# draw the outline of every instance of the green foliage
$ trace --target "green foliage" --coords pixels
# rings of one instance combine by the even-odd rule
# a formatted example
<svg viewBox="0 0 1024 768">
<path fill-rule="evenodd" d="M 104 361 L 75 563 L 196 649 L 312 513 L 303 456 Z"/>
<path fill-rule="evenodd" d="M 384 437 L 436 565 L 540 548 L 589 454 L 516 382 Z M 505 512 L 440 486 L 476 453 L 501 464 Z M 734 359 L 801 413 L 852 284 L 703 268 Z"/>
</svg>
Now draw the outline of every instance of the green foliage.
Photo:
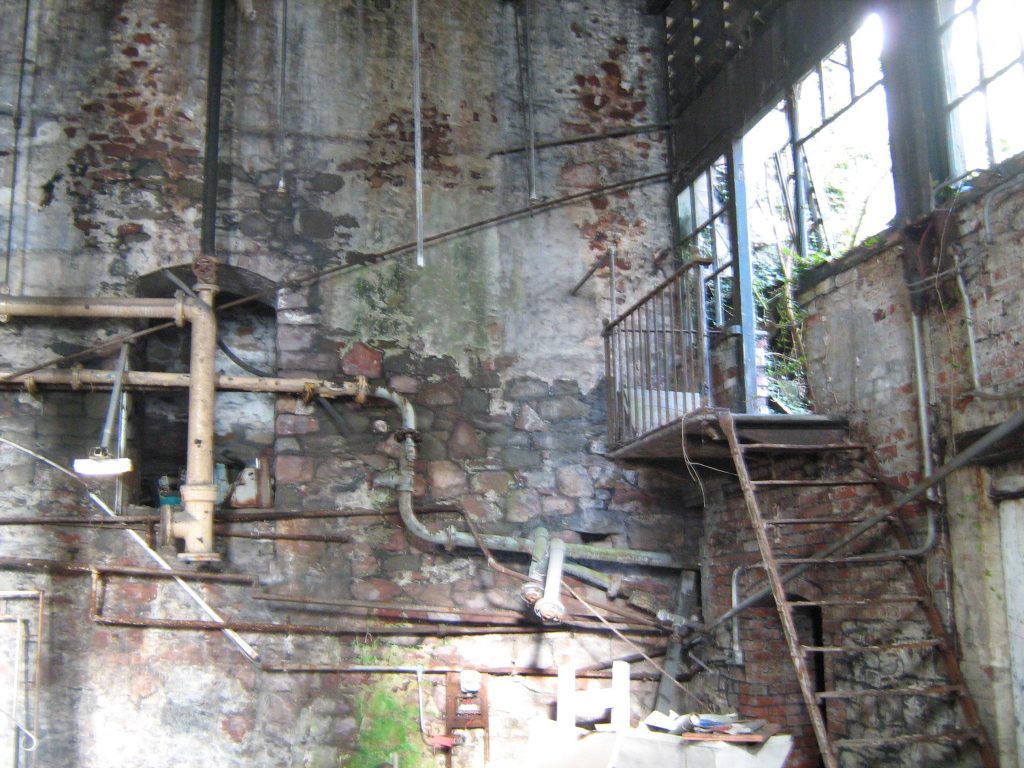
<svg viewBox="0 0 1024 768">
<path fill-rule="evenodd" d="M 415 684 L 410 689 L 405 676 L 381 675 L 361 688 L 355 703 L 356 719 L 359 725 L 359 738 L 355 749 L 343 764 L 348 768 L 374 768 L 383 763 L 391 766 L 391 754 L 397 754 L 401 768 L 433 768 L 434 761 L 420 734 L 419 727 L 419 709 Z M 392 665 L 399 661 L 397 649 L 383 647 L 376 643 L 366 643 L 353 646 L 353 659 L 355 663 L 365 665 Z"/>
</svg>

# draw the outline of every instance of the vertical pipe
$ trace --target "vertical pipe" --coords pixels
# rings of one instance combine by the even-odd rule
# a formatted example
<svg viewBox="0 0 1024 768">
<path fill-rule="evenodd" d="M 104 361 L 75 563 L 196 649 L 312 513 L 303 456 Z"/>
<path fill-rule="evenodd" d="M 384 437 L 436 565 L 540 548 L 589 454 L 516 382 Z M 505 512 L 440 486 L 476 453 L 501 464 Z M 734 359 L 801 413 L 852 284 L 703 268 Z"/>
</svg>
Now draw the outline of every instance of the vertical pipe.
<svg viewBox="0 0 1024 768">
<path fill-rule="evenodd" d="M 624 403 L 626 407 L 626 413 L 631 429 L 635 428 L 635 420 L 634 411 L 636 411 L 635 399 L 632 387 L 632 357 L 630 345 L 630 336 L 629 332 L 630 316 L 626 315 L 619 327 L 621 331 L 621 343 L 623 351 L 624 371 Z"/>
<path fill-rule="evenodd" d="M 652 365 L 650 339 L 649 334 L 651 325 L 649 317 L 650 311 L 650 303 L 646 302 L 641 306 L 639 314 L 642 319 L 640 337 L 642 360 L 642 375 L 644 399 L 646 408 L 645 431 L 650 431 L 655 420 L 652 376 L 651 375 Z"/>
<path fill-rule="evenodd" d="M 712 406 L 714 405 L 714 401 L 711 377 L 711 367 L 707 326 L 705 284 L 703 266 L 697 266 L 698 274 L 695 287 L 696 299 L 696 324 L 698 347 L 703 378 L 701 390 L 702 394 L 702 404 Z"/>
<path fill-rule="evenodd" d="M 413 107 L 414 133 L 415 195 L 416 237 L 416 265 L 421 268 L 425 265 L 424 250 L 423 169 L 421 87 L 421 64 L 420 53 L 418 0 L 412 0 L 412 12 L 411 25 L 412 29 Z"/>
<path fill-rule="evenodd" d="M 280 194 L 286 191 L 285 170 L 285 111 L 287 60 L 288 4 L 288 0 L 281 0 L 281 20 L 279 28 L 279 69 L 277 103 L 278 159 L 278 168 L 279 174 L 277 190 Z"/>
<path fill-rule="evenodd" d="M 635 437 L 641 432 L 642 420 L 642 408 L 635 384 L 636 375 L 635 370 L 635 334 L 631 331 L 634 324 L 634 313 L 630 312 L 626 317 L 623 323 L 623 341 L 625 349 L 626 365 L 626 377 L 627 381 L 626 394 L 631 427 Z"/>
<path fill-rule="evenodd" d="M 119 407 L 116 458 L 126 457 L 127 449 L 127 438 L 129 399 L 129 393 L 122 391 L 119 401 Z M 125 474 L 120 474 L 115 477 L 114 500 L 113 508 L 116 514 L 123 514 L 125 501 Z"/>
<path fill-rule="evenodd" d="M 100 446 L 108 455 L 113 436 L 116 418 L 120 410 L 123 381 L 127 364 L 128 344 L 122 344 L 118 360 L 100 442 Z"/>
<path fill-rule="evenodd" d="M 218 559 L 214 551 L 213 516 L 217 490 L 214 481 L 214 416 L 216 373 L 215 361 L 217 328 L 216 317 L 212 308 L 215 286 L 201 283 L 195 286 L 200 310 L 192 320 L 190 371 L 187 462 L 187 482 L 181 489 L 184 509 L 186 517 L 179 529 L 185 541 L 185 551 L 180 557 L 187 560 L 201 560 Z"/>
<path fill-rule="evenodd" d="M 201 235 L 201 254 L 211 257 L 215 256 L 216 234 L 217 197 L 219 182 L 219 154 L 220 118 L 224 49 L 226 0 L 211 0 L 210 17 L 206 110 L 206 124 Z"/>
<path fill-rule="evenodd" d="M 793 222 L 795 229 L 797 246 L 799 255 L 805 258 L 809 256 L 809 241 L 806 223 L 805 168 L 802 161 L 803 148 L 800 142 L 799 119 L 799 111 L 794 88 L 787 90 L 786 102 L 787 116 L 790 129 L 790 144 L 792 148 L 793 176 L 794 180 L 793 203 Z"/>
<path fill-rule="evenodd" d="M 930 421 L 928 402 L 928 390 L 921 316 L 916 313 L 911 313 L 912 329 L 918 416 L 922 458 L 922 468 L 923 476 L 927 477 L 932 474 L 933 466 L 931 450 Z"/>
<path fill-rule="evenodd" d="M 733 143 L 729 177 L 735 214 L 731 219 L 730 233 L 733 243 L 733 260 L 739 305 L 741 333 L 741 343 L 740 358 L 742 370 L 743 394 L 743 405 L 746 413 L 758 413 L 757 390 L 757 359 L 756 316 L 754 304 L 753 273 L 746 217 L 747 213 L 747 202 L 743 140 L 739 139 Z"/>
<path fill-rule="evenodd" d="M 672 392 L 677 393 L 683 389 L 679 384 L 679 360 L 677 350 L 679 346 L 679 324 L 675 322 L 678 315 L 676 311 L 676 296 L 679 292 L 679 283 L 682 276 L 678 276 L 669 287 L 668 297 L 669 309 L 669 388 Z M 677 402 L 678 394 L 672 394 L 673 400 L 677 412 L 681 408 L 685 409 L 685 405 Z M 685 394 L 682 400 L 685 404 Z"/>
<path fill-rule="evenodd" d="M 565 610 L 560 598 L 562 575 L 565 556 L 565 542 L 560 539 L 551 539 L 549 543 L 547 569 L 543 595 L 535 604 L 534 608 L 535 612 L 542 620 L 554 622 L 561 620 Z"/>
<path fill-rule="evenodd" d="M 31 0 L 25 0 L 22 24 L 21 51 L 19 64 L 17 92 L 12 121 L 13 133 L 13 141 L 11 165 L 11 191 L 8 206 L 8 215 L 2 280 L 0 280 L 0 291 L 8 291 L 12 255 L 14 212 L 17 193 L 20 152 L 20 143 L 23 114 L 24 93 L 30 19 L 31 15 Z"/>
<path fill-rule="evenodd" d="M 531 61 L 529 0 L 520 0 L 521 5 L 517 5 L 517 10 L 522 7 L 522 30 L 521 34 L 522 42 L 521 53 L 522 59 L 520 66 L 522 88 L 526 102 L 524 106 L 527 135 L 528 163 L 528 199 L 531 204 L 539 199 L 537 192 L 537 169 L 536 132 L 534 118 L 533 89 L 533 78 Z"/>
</svg>

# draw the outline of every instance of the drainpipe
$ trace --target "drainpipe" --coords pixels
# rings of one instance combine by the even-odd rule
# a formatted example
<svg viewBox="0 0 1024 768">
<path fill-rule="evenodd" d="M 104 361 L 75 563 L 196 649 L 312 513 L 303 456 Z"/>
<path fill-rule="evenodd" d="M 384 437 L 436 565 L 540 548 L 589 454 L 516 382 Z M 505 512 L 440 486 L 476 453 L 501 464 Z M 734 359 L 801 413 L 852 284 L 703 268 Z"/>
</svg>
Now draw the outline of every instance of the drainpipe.
<svg viewBox="0 0 1024 768">
<path fill-rule="evenodd" d="M 214 480 L 214 419 L 216 372 L 215 363 L 217 331 L 217 322 L 212 306 L 217 286 L 200 282 L 196 287 L 196 319 L 192 322 L 191 344 L 186 483 L 180 488 L 183 505 L 182 514 L 173 520 L 170 527 L 173 536 L 184 540 L 185 550 L 178 558 L 189 561 L 220 561 L 220 555 L 214 551 L 213 521 L 217 490 Z"/>
<path fill-rule="evenodd" d="M 79 318 L 170 319 L 180 326 L 186 321 L 192 323 L 191 373 L 189 383 L 189 408 L 187 484 L 183 489 L 183 519 L 174 523 L 175 535 L 185 539 L 185 551 L 178 556 L 186 560 L 216 560 L 220 557 L 213 550 L 213 508 L 215 496 L 213 481 L 213 414 L 216 374 L 214 365 L 217 326 L 212 304 L 215 286 L 199 283 L 197 299 L 186 298 L 179 293 L 172 299 L 143 298 L 139 299 L 118 298 L 12 297 L 0 295 L 0 315 L 60 318 Z"/>
<path fill-rule="evenodd" d="M 565 609 L 560 599 L 561 581 L 566 547 L 565 542 L 559 539 L 551 539 L 549 547 L 549 555 L 543 596 L 534 604 L 534 613 L 545 622 L 560 622 L 565 613 Z"/>
</svg>

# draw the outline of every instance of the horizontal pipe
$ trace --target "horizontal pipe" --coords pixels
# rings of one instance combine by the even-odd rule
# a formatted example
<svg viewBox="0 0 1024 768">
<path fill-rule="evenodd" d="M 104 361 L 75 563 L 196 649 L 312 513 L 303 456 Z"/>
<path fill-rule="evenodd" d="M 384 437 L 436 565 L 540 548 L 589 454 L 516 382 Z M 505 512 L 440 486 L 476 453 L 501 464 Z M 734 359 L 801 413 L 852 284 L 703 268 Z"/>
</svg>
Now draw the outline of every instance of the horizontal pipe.
<svg viewBox="0 0 1024 768">
<path fill-rule="evenodd" d="M 139 567 L 60 561 L 35 558 L 0 557 L 0 570 L 17 570 L 40 571 L 72 575 L 90 575 L 97 573 L 104 575 L 115 575 L 139 578 L 162 579 L 186 578 L 197 581 L 229 583 L 257 587 L 259 582 L 256 577 L 243 574 L 233 574 L 193 571 L 148 569 Z"/>
<path fill-rule="evenodd" d="M 334 382 L 318 379 L 242 376 L 217 374 L 214 385 L 220 390 L 255 392 L 306 394 L 329 397 L 354 397 L 357 393 L 357 384 L 350 382 Z M 0 372 L 0 381 L 6 384 L 24 385 L 28 383 L 65 386 L 75 388 L 82 386 L 106 389 L 112 386 L 116 377 L 116 371 L 87 369 L 54 369 L 19 375 Z M 192 378 L 188 373 L 125 371 L 123 383 L 126 388 L 189 388 Z"/>
<path fill-rule="evenodd" d="M 302 624 L 232 621 L 222 623 L 200 620 L 158 619 L 122 616 L 107 616 L 94 612 L 90 618 L 99 625 L 139 628 L 194 631 L 222 631 L 226 629 L 238 632 L 265 634 L 284 634 L 334 636 L 429 636 L 433 637 L 506 634 L 517 635 L 531 635 L 559 631 L 559 627 L 533 626 L 529 627 L 491 626 L 456 627 L 440 624 L 424 627 L 400 627 L 368 624 L 345 627 L 329 627 Z M 567 626 L 561 631 L 580 631 L 580 626 Z M 595 630 L 601 630 L 600 626 L 596 625 Z"/>
<path fill-rule="evenodd" d="M 277 664 L 265 663 L 260 666 L 262 671 L 274 673 L 343 674 L 440 674 L 458 673 L 468 668 L 490 676 L 533 677 L 547 677 L 556 678 L 558 674 L 558 668 L 516 667 L 492 667 L 484 668 L 462 667 L 433 667 L 429 668 L 398 666 L 362 665 L 340 665 L 293 663 L 283 663 Z M 606 671 L 576 669 L 576 678 L 599 679 L 610 679 L 612 675 Z M 632 673 L 630 679 L 644 681 L 655 680 L 658 676 L 648 673 Z M 556 695 L 553 690 L 550 695 Z"/>
<path fill-rule="evenodd" d="M 0 296 L 0 315 L 31 317 L 51 317 L 155 319 L 171 319 L 184 318 L 184 296 L 178 295 L 174 299 L 152 298 L 93 297 L 46 297 Z"/>
</svg>

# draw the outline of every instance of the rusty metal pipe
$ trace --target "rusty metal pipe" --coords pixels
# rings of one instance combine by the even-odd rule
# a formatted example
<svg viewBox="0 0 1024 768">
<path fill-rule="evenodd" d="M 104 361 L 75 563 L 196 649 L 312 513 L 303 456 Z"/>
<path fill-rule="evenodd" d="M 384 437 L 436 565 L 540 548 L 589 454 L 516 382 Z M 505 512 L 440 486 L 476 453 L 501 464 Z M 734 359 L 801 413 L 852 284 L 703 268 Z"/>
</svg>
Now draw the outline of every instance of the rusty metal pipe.
<svg viewBox="0 0 1024 768">
<path fill-rule="evenodd" d="M 338 383 L 322 379 L 274 377 L 242 376 L 218 374 L 215 380 L 216 390 L 302 394 L 311 393 L 318 396 L 331 397 L 353 397 L 356 393 L 356 385 L 350 382 Z M 4 384 L 22 386 L 28 383 L 68 387 L 75 389 L 86 386 L 103 390 L 113 387 L 117 372 L 109 370 L 73 368 L 69 369 L 55 369 L 14 376 L 0 371 L 0 381 Z M 131 389 L 189 388 L 193 377 L 186 373 L 139 371 L 125 371 L 124 376 L 124 388 Z"/>
</svg>

